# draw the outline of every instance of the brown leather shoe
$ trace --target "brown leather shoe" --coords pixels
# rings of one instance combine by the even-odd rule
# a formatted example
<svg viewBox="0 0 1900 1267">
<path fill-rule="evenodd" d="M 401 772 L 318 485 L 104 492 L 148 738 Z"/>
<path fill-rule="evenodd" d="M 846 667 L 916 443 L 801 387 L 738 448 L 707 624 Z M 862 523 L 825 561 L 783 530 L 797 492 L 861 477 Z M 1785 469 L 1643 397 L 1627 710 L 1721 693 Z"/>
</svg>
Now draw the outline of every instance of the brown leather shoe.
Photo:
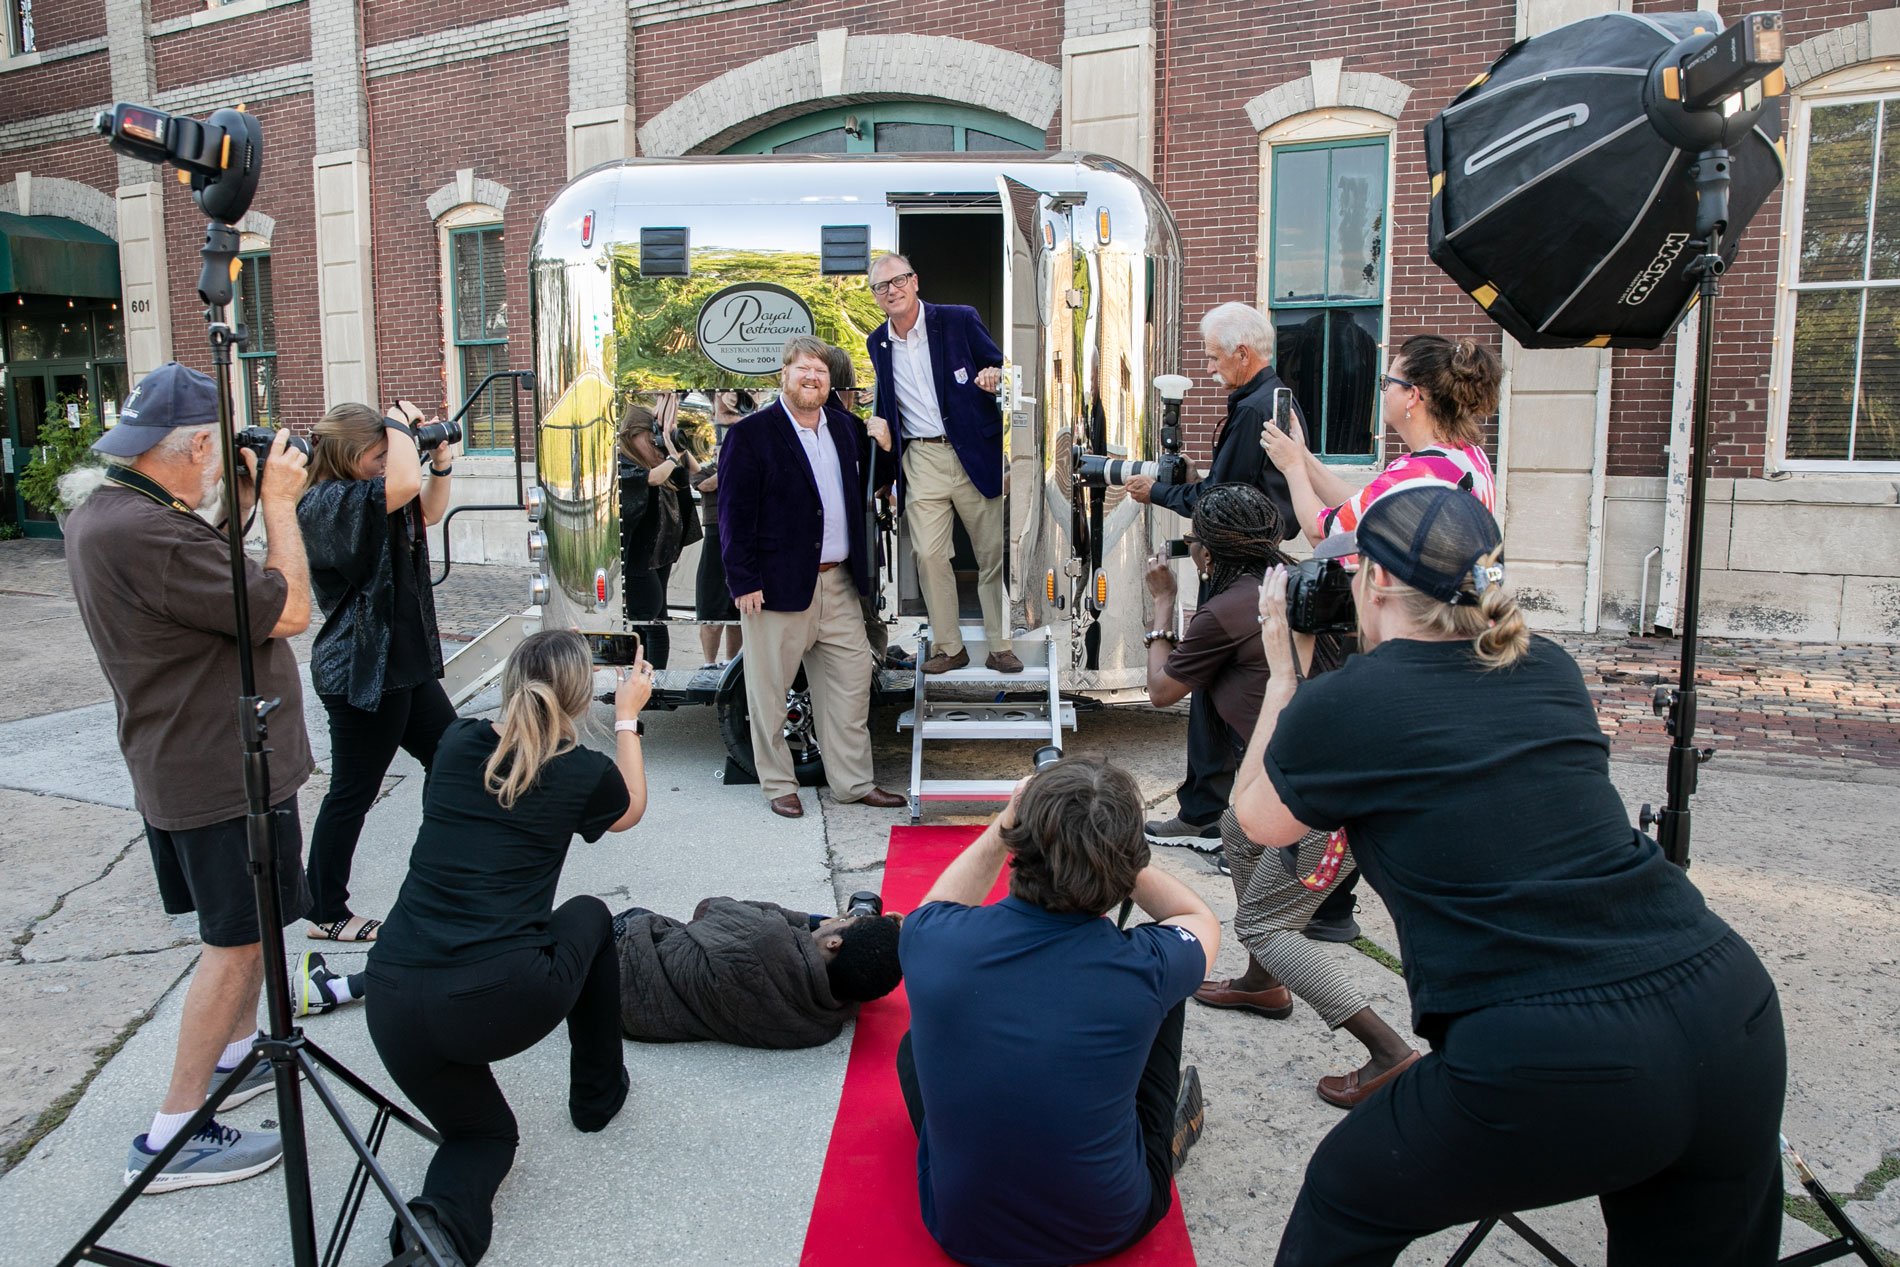
<svg viewBox="0 0 1900 1267">
<path fill-rule="evenodd" d="M 771 811 L 782 817 L 793 819 L 801 818 L 804 813 L 799 795 L 795 792 L 771 799 L 768 803 Z"/>
<path fill-rule="evenodd" d="M 1274 1019 L 1283 1019 L 1291 1015 L 1294 1009 L 1291 991 L 1283 984 L 1262 991 L 1245 991 L 1234 989 L 1234 979 L 1220 980 L 1205 980 L 1192 996 L 1198 1002 L 1211 1007 L 1246 1011 Z"/>
<path fill-rule="evenodd" d="M 857 803 L 874 808 L 896 808 L 908 806 L 908 797 L 875 787 L 858 799 Z"/>
<path fill-rule="evenodd" d="M 1013 674 L 1023 672 L 1024 664 L 1012 650 L 991 651 L 986 660 L 986 666 L 990 671 Z"/>
<path fill-rule="evenodd" d="M 953 656 L 940 651 L 925 660 L 921 667 L 923 672 L 928 675 L 939 674 L 967 667 L 969 660 L 967 648 L 963 648 Z"/>
<path fill-rule="evenodd" d="M 1375 1092 L 1421 1059 L 1421 1054 L 1415 1050 L 1405 1058 L 1383 1073 L 1361 1084 L 1359 1070 L 1354 1070 L 1344 1075 L 1323 1077 L 1317 1084 L 1317 1091 L 1321 1098 L 1336 1106 L 1351 1109 L 1363 1102 Z"/>
</svg>

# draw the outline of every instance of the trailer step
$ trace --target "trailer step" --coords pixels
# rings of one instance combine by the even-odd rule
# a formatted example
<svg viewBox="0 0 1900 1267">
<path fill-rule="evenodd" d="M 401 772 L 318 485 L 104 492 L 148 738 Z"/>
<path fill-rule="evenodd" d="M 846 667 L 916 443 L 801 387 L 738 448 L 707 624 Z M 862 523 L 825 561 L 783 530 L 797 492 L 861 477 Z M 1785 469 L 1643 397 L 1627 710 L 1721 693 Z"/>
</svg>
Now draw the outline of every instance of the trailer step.
<svg viewBox="0 0 1900 1267">
<path fill-rule="evenodd" d="M 968 705 L 939 703 L 926 706 L 921 729 L 922 739 L 1019 739 L 1028 740 L 1053 738 L 1051 720 L 1045 704 Z M 1065 702 L 1061 705 L 1058 721 L 1062 728 L 1073 730 L 1076 725 L 1074 704 Z M 899 731 L 917 728 L 917 710 L 913 708 L 902 713 L 896 723 Z"/>
<path fill-rule="evenodd" d="M 922 780 L 918 798 L 927 801 L 1007 801 L 1014 791 L 1016 780 Z"/>
</svg>

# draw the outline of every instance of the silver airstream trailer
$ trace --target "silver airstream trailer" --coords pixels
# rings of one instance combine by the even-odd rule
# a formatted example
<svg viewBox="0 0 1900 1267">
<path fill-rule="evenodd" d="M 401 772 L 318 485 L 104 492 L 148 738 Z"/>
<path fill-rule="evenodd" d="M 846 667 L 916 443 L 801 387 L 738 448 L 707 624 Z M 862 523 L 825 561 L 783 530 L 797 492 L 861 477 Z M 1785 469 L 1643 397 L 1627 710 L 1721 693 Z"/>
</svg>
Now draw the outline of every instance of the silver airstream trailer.
<svg viewBox="0 0 1900 1267">
<path fill-rule="evenodd" d="M 1150 512 L 1112 482 L 1075 478 L 1085 455 L 1142 461 L 1163 457 L 1162 407 L 1152 380 L 1177 371 L 1181 275 L 1179 239 L 1171 215 L 1150 182 L 1120 162 L 1088 154 L 1054 155 L 762 156 L 627 160 L 591 169 L 559 192 L 542 217 L 531 249 L 537 488 L 529 495 L 536 595 L 545 623 L 607 637 L 653 626 L 654 612 L 630 615 L 623 583 L 616 439 L 621 422 L 638 406 L 686 434 L 702 429 L 713 391 L 744 388 L 767 400 L 775 388 L 779 346 L 790 333 L 812 332 L 849 352 L 868 386 L 866 335 L 884 320 L 864 277 L 870 261 L 897 250 L 913 261 L 926 300 L 974 305 L 1007 356 L 1003 389 L 1008 611 L 1030 673 L 995 686 L 1034 691 L 1041 701 L 976 707 L 924 698 L 940 681 L 905 683 L 917 699 L 904 721 L 920 730 L 911 801 L 983 796 L 977 785 L 933 786 L 921 777 L 921 738 L 1059 738 L 1074 713 L 1058 693 L 1112 700 L 1141 697 L 1145 684 L 1143 563 L 1155 536 Z M 666 673 L 666 702 L 716 701 L 734 761 L 749 767 L 739 659 L 715 685 Z M 884 618 L 924 614 L 900 517 L 885 551 Z M 808 756 L 812 740 L 796 706 L 787 732 Z M 973 574 L 963 577 L 966 617 L 977 613 Z M 673 605 L 666 617 L 691 622 L 691 605 Z"/>
</svg>

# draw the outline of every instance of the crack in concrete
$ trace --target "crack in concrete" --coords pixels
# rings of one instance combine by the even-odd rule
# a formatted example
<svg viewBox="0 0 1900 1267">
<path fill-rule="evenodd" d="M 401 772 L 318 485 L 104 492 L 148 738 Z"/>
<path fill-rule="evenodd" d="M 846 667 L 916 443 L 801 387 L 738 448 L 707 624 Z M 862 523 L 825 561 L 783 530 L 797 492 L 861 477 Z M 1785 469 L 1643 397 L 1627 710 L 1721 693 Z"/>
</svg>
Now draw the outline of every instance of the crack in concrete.
<svg viewBox="0 0 1900 1267">
<path fill-rule="evenodd" d="M 1831 1194 L 1851 1220 L 1852 1214 L 1844 1208 L 1850 1203 L 1864 1203 L 1874 1201 L 1900 1174 L 1900 1149 L 1885 1154 L 1880 1162 L 1858 1181 L 1852 1192 L 1835 1191 Z M 1784 1194 L 1784 1213 L 1808 1226 L 1819 1234 L 1831 1240 L 1840 1237 L 1841 1233 L 1818 1203 L 1805 1192 Z M 1900 1267 L 1900 1256 L 1870 1241 L 1870 1248 L 1886 1267 Z"/>
<path fill-rule="evenodd" d="M 59 914 L 73 896 L 106 880 L 144 839 L 143 835 L 130 838 L 118 854 L 109 860 L 98 874 L 57 895 L 51 907 L 43 914 L 28 921 L 24 930 L 10 939 L 14 948 L 6 956 L 6 962 L 25 965 L 24 951 L 32 942 L 44 924 Z M 185 943 L 181 941 L 163 947 L 122 950 L 76 960 L 68 956 L 36 961 L 34 963 L 99 962 L 124 956 L 161 953 Z"/>
</svg>

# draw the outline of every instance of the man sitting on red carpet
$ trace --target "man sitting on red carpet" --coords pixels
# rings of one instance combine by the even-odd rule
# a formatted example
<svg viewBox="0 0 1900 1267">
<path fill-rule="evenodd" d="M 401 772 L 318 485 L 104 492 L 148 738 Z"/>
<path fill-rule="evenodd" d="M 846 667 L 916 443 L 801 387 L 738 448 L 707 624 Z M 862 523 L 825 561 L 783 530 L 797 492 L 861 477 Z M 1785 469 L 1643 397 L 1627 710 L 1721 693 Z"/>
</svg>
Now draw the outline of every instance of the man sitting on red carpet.
<svg viewBox="0 0 1900 1267">
<path fill-rule="evenodd" d="M 900 952 L 913 1025 L 898 1049 L 898 1076 L 918 1136 L 919 1192 L 924 1224 L 948 1255 L 978 1267 L 1026 1267 L 1090 1261 L 1118 1253 L 1151 1232 L 1171 1208 L 1173 1173 L 1202 1127 L 1199 1074 L 1180 1066 L 1185 1002 L 1215 962 L 1220 920 L 1187 886 L 1149 866 L 1141 794 L 1128 772 L 1096 760 L 1072 756 L 1026 780 L 1002 814 L 946 869 L 901 927 Z M 1154 921 L 1125 931 L 1110 917 L 1130 899 Z M 981 905 L 1006 861 L 1011 865 L 1009 896 L 995 905 Z"/>
</svg>

